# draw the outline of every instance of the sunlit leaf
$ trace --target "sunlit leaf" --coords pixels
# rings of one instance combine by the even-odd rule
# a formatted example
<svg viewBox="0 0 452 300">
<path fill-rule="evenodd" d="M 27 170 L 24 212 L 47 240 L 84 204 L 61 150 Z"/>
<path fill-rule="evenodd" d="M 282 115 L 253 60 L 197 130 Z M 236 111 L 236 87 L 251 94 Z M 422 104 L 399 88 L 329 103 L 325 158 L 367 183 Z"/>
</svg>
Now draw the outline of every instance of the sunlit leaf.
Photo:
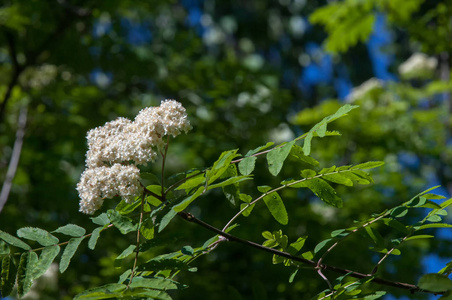
<svg viewBox="0 0 452 300">
<path fill-rule="evenodd" d="M 18 236 L 24 238 L 35 241 L 42 245 L 43 246 L 48 246 L 56 244 L 59 242 L 58 238 L 52 235 L 48 232 L 39 228 L 25 227 L 18 230 L 17 233 Z"/>
<path fill-rule="evenodd" d="M 31 274 L 33 280 L 41 276 L 45 273 L 52 263 L 60 251 L 60 247 L 57 245 L 51 245 L 53 246 L 48 246 L 46 247 L 42 250 L 38 260 L 33 269 L 32 276 Z"/>
<path fill-rule="evenodd" d="M 31 247 L 27 244 L 21 240 L 7 233 L 0 230 L 0 239 L 13 246 L 18 247 L 25 250 L 31 250 Z"/>
<path fill-rule="evenodd" d="M 79 237 L 81 238 L 71 238 L 68 243 L 63 252 L 59 266 L 59 269 L 62 274 L 67 268 L 73 256 L 78 248 L 84 237 Z"/>
<path fill-rule="evenodd" d="M 447 277 L 447 276 L 435 273 L 429 273 L 431 274 L 426 274 L 424 275 L 419 279 L 418 286 L 421 289 L 433 292 L 443 292 L 452 289 L 452 280 Z"/>
<path fill-rule="evenodd" d="M 61 233 L 70 236 L 75 237 L 79 237 L 85 234 L 86 232 L 87 231 L 83 228 L 77 225 L 73 224 L 68 224 L 61 227 L 52 232 L 57 233 Z"/>
<path fill-rule="evenodd" d="M 278 193 L 274 192 L 273 193 L 266 195 L 263 199 L 273 217 L 280 223 L 283 225 L 287 225 L 288 221 L 288 215 L 286 209 L 282 200 Z"/>
<path fill-rule="evenodd" d="M 270 152 L 267 153 L 267 160 L 268 164 L 269 172 L 274 176 L 278 175 L 281 170 L 284 163 L 284 162 L 289 154 L 293 145 L 294 145 L 295 141 L 291 141 L 281 146 L 283 147 L 277 147 L 273 148 Z"/>
<path fill-rule="evenodd" d="M 97 243 L 97 241 L 100 235 L 100 233 L 103 229 L 103 227 L 98 227 L 94 229 L 90 237 L 88 244 L 89 249 L 94 250 L 95 247 Z"/>
</svg>

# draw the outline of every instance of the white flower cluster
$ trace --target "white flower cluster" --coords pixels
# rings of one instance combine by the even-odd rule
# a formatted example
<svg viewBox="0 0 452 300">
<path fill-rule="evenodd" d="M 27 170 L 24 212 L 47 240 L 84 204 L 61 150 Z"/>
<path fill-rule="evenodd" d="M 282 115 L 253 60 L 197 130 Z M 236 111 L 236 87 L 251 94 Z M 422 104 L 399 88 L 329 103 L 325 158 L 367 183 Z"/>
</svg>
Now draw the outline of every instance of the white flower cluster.
<svg viewBox="0 0 452 300">
<path fill-rule="evenodd" d="M 420 78 L 424 78 L 432 75 L 438 64 L 438 60 L 434 57 L 429 57 L 423 53 L 414 53 L 411 57 L 400 65 L 398 69 L 399 73 L 403 78 L 407 79 Z"/>
<path fill-rule="evenodd" d="M 101 207 L 105 198 L 112 198 L 119 194 L 126 202 L 132 202 L 134 198 L 142 192 L 142 190 L 139 179 L 140 179 L 140 170 L 134 165 L 127 165 L 115 164 L 111 167 L 105 166 L 87 169 L 82 173 L 81 178 L 77 186 L 78 193 L 81 199 L 80 204 L 80 211 L 87 214 L 91 214 Z"/>
<path fill-rule="evenodd" d="M 86 157 L 86 164 L 87 168 L 82 175 L 77 187 L 80 198 L 80 211 L 91 214 L 101 206 L 104 198 L 111 198 L 118 194 L 128 203 L 143 191 L 139 181 L 139 169 L 135 166 L 155 161 L 157 155 L 157 151 L 162 149 L 165 145 L 164 136 L 170 135 L 174 137 L 183 132 L 187 132 L 192 128 L 188 119 L 185 108 L 178 102 L 174 100 L 164 100 L 159 107 L 149 107 L 140 111 L 134 121 L 124 118 L 119 118 L 104 125 L 91 130 L 87 133 L 88 149 Z"/>
<path fill-rule="evenodd" d="M 362 83 L 360 86 L 353 88 L 349 95 L 346 97 L 346 101 L 349 102 L 354 102 L 363 98 L 369 94 L 379 91 L 383 89 L 383 83 L 380 79 L 374 78 L 370 78 L 370 79 Z"/>
</svg>

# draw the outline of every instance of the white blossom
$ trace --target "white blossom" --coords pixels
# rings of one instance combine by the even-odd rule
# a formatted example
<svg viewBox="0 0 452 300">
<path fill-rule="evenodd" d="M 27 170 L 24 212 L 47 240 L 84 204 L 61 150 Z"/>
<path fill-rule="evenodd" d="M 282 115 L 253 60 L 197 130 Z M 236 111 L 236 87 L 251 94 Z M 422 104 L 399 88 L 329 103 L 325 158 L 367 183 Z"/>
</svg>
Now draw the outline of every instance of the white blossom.
<svg viewBox="0 0 452 300">
<path fill-rule="evenodd" d="M 383 87 L 383 83 L 380 79 L 374 78 L 372 78 L 362 83 L 360 86 L 353 88 L 349 95 L 346 97 L 346 101 L 349 102 L 354 102 L 357 100 L 361 99 L 365 96 L 374 91 L 381 90 Z"/>
<path fill-rule="evenodd" d="M 430 76 L 435 70 L 437 66 L 438 62 L 436 58 L 432 57 L 428 57 L 425 53 L 414 53 L 413 55 L 399 66 L 398 70 L 401 77 L 408 79 L 417 78 L 421 78 Z"/>
<path fill-rule="evenodd" d="M 80 211 L 87 214 L 92 214 L 102 206 L 104 199 L 108 198 L 112 198 L 117 195 L 122 197 L 127 203 L 131 203 L 136 196 L 140 195 L 143 189 L 140 183 L 140 170 L 134 165 L 129 165 L 115 164 L 111 167 L 105 166 L 87 169 L 82 173 L 81 178 L 77 186 L 80 199 Z"/>
<path fill-rule="evenodd" d="M 164 100 L 159 107 L 149 107 L 140 111 L 134 121 L 124 118 L 119 118 L 104 125 L 91 130 L 87 134 L 88 150 L 86 156 L 86 163 L 87 169 L 82 173 L 81 178 L 77 186 L 80 198 L 80 211 L 90 215 L 100 208 L 105 198 L 112 198 L 117 195 L 123 198 L 126 202 L 130 202 L 143 191 L 140 182 L 139 170 L 136 165 L 144 164 L 155 161 L 157 155 L 157 151 L 162 149 L 165 145 L 164 136 L 176 136 L 183 132 L 187 132 L 192 128 L 188 119 L 185 108 L 178 102 L 174 100 Z"/>
</svg>

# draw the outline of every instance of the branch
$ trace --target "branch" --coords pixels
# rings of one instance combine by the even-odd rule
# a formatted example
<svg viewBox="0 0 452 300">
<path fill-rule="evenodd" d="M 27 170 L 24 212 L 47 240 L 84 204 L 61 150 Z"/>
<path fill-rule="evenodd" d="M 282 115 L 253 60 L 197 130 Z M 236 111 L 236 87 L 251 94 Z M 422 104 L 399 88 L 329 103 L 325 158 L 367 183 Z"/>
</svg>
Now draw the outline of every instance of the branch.
<svg viewBox="0 0 452 300">
<path fill-rule="evenodd" d="M 21 153 L 25 131 L 26 124 L 27 118 L 27 106 L 24 106 L 20 111 L 18 123 L 18 127 L 16 133 L 16 139 L 14 144 L 11 158 L 6 175 L 6 177 L 1 190 L 0 195 L 0 214 L 2 210 L 8 199 L 12 184 L 12 182 L 15 176 L 17 169 Z"/>
<path fill-rule="evenodd" d="M 188 221 L 199 225 L 215 233 L 226 238 L 227 240 L 243 244 L 247 246 L 255 248 L 259 250 L 277 255 L 296 261 L 312 266 L 314 268 L 318 267 L 319 269 L 332 271 L 338 273 L 360 279 L 372 279 L 372 282 L 382 285 L 389 286 L 401 289 L 408 290 L 413 293 L 416 292 L 423 292 L 435 294 L 443 294 L 447 291 L 441 292 L 434 292 L 421 289 L 415 285 L 406 283 L 387 280 L 380 278 L 376 278 L 371 275 L 324 264 L 318 266 L 316 261 L 311 260 L 300 257 L 294 256 L 286 252 L 284 252 L 271 248 L 266 247 L 256 243 L 234 236 L 208 224 L 188 213 L 184 212 L 179 212 L 178 215 Z"/>
</svg>

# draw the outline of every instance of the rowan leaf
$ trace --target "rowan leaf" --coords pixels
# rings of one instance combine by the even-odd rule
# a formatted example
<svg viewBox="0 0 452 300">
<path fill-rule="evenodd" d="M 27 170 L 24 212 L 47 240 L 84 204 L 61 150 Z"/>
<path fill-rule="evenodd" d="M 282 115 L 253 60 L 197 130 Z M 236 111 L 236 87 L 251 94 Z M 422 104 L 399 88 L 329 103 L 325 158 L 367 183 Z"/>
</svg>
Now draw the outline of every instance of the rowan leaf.
<svg viewBox="0 0 452 300">
<path fill-rule="evenodd" d="M 67 224 L 67 225 L 60 227 L 52 232 L 55 233 L 59 233 L 70 236 L 75 237 L 79 237 L 83 236 L 86 232 L 87 231 L 83 228 L 77 225 L 73 224 Z"/>
<path fill-rule="evenodd" d="M 290 152 L 293 145 L 294 145 L 295 141 L 294 140 L 285 144 L 281 147 L 277 147 L 273 148 L 270 152 L 267 153 L 267 160 L 268 164 L 269 172 L 274 176 L 278 175 L 282 168 L 283 164 Z"/>
<path fill-rule="evenodd" d="M 27 244 L 21 240 L 7 233 L 0 230 L 0 239 L 13 246 L 26 250 L 31 250 L 31 247 Z"/>
<path fill-rule="evenodd" d="M 17 231 L 17 235 L 20 237 L 38 242 L 40 245 L 45 246 L 49 246 L 57 244 L 59 242 L 58 238 L 55 237 L 45 230 L 39 228 L 25 227 L 18 230 Z"/>
<path fill-rule="evenodd" d="M 288 223 L 288 215 L 286 209 L 282 200 L 278 193 L 274 192 L 264 196 L 264 198 L 263 199 L 269 210 L 272 215 L 275 219 L 277 221 L 283 225 L 287 225 Z"/>
<path fill-rule="evenodd" d="M 71 260 L 80 244 L 84 238 L 85 237 L 81 237 L 77 238 L 71 238 L 68 243 L 63 252 L 60 263 L 59 268 L 60 272 L 62 273 L 66 270 L 69 265 Z"/>
</svg>

